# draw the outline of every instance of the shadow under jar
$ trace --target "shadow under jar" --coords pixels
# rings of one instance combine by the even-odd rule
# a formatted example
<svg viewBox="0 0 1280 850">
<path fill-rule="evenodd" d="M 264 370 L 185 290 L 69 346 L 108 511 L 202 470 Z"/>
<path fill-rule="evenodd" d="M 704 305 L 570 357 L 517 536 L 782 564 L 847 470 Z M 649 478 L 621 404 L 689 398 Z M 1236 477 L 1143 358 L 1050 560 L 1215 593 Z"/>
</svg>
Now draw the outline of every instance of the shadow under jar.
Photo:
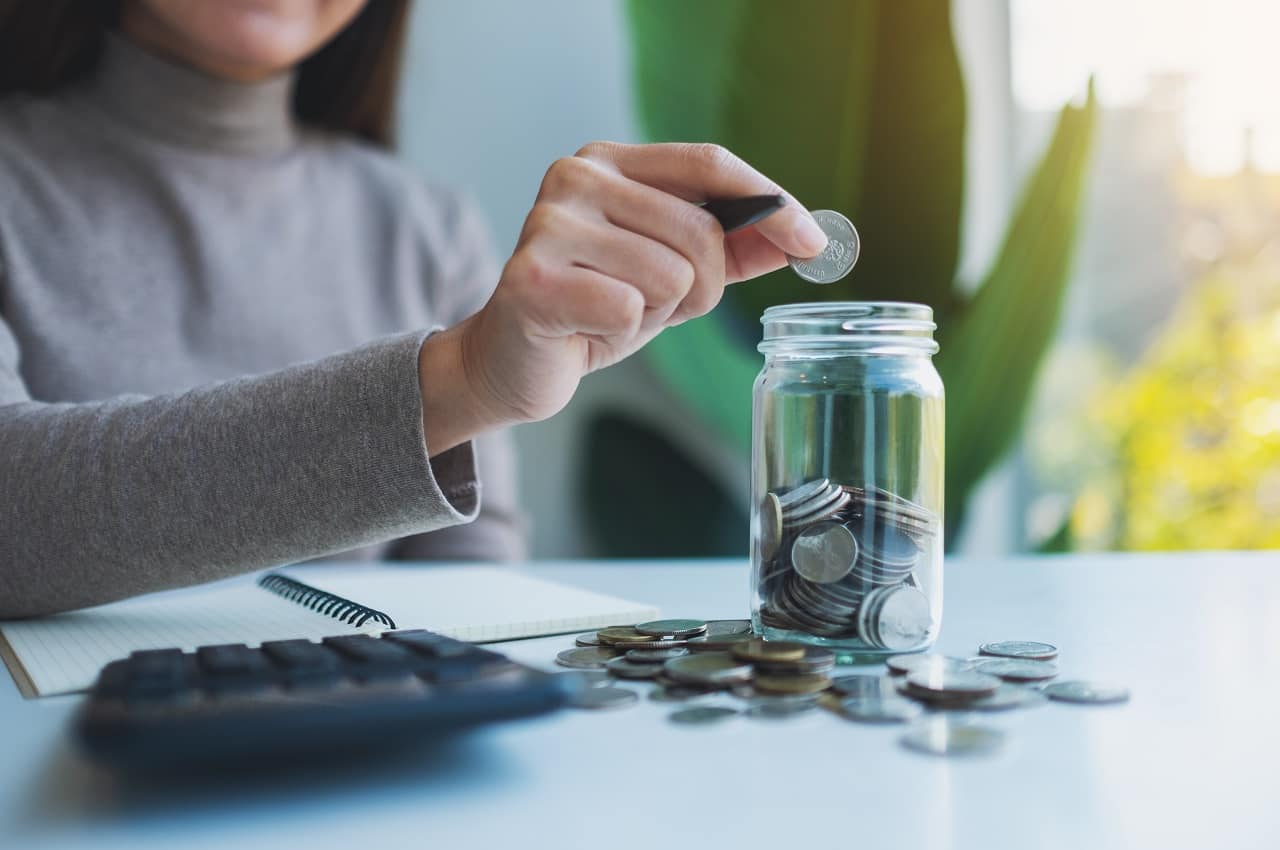
<svg viewBox="0 0 1280 850">
<path fill-rule="evenodd" d="M 932 646 L 940 627 L 942 607 L 944 431 L 944 390 L 931 358 L 937 350 L 931 307 L 916 304 L 877 302 L 788 304 L 767 309 L 762 317 L 764 366 L 754 385 L 752 485 L 752 615 L 755 631 L 767 638 L 805 642 L 840 650 L 851 660 L 869 660 Z"/>
</svg>

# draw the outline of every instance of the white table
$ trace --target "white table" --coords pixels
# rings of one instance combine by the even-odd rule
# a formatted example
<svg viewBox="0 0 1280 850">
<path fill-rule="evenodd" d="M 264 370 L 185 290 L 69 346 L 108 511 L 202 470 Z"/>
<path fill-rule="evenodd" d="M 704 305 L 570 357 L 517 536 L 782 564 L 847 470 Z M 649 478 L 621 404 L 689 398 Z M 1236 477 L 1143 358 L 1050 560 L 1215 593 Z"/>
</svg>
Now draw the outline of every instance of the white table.
<svg viewBox="0 0 1280 850">
<path fill-rule="evenodd" d="M 995 756 L 965 760 L 921 756 L 898 747 L 899 729 L 852 724 L 822 712 L 786 722 L 740 719 L 717 727 L 681 728 L 664 720 L 672 706 L 647 701 L 618 713 L 570 712 L 481 732 L 436 755 L 355 768 L 341 763 L 309 776 L 239 778 L 158 788 L 129 787 L 84 764 L 68 749 L 64 732 L 75 698 L 23 701 L 9 682 L 0 682 L 0 847 L 236 847 L 500 848 L 553 847 L 634 848 L 659 846 L 801 848 L 1280 848 L 1280 556 L 1260 553 L 1045 558 L 948 563 L 941 651 L 967 656 L 985 639 L 1040 639 L 1059 644 L 1064 677 L 1090 677 L 1128 684 L 1134 699 L 1119 707 L 1050 706 L 983 717 L 1009 734 L 1005 749 Z M 667 616 L 743 617 L 747 597 L 745 565 L 739 562 L 551 564 L 530 568 L 537 575 L 658 604 Z M 519 659 L 546 665 L 571 640 L 561 637 L 504 644 L 505 651 Z"/>
</svg>

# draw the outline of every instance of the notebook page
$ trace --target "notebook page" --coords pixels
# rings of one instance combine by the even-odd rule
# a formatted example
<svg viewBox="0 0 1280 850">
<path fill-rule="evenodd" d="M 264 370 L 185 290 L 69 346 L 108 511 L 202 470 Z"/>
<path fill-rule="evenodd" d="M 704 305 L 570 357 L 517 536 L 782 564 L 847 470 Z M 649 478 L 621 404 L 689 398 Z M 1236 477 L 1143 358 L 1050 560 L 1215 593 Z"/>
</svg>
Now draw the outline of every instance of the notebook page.
<svg viewBox="0 0 1280 850">
<path fill-rule="evenodd" d="M 413 564 L 337 570 L 326 565 L 281 570 L 291 577 L 390 614 L 400 628 L 426 628 L 457 639 L 476 642 L 502 640 L 588 630 L 657 618 L 658 610 L 652 606 L 547 581 L 517 571 L 498 567 Z"/>
<path fill-rule="evenodd" d="M 40 697 L 90 688 L 104 664 L 128 656 L 133 650 L 178 647 L 188 651 L 205 644 L 244 643 L 254 646 L 266 640 L 301 638 L 313 639 L 361 630 L 288 601 L 255 585 L 253 576 L 205 587 L 166 592 L 35 620 L 4 622 L 0 629 Z"/>
</svg>

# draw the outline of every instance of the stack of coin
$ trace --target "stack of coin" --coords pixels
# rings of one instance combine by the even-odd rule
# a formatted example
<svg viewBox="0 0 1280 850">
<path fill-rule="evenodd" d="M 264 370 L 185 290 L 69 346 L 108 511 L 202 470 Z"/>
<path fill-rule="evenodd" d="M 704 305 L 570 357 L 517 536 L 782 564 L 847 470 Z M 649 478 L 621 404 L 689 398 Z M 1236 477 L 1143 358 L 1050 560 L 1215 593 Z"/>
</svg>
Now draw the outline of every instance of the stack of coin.
<svg viewBox="0 0 1280 850">
<path fill-rule="evenodd" d="M 937 516 L 919 504 L 884 489 L 870 486 L 841 485 L 820 477 L 787 490 L 768 492 L 760 510 L 760 595 L 766 600 L 759 613 L 764 625 L 831 638 L 857 638 L 872 648 L 904 650 L 924 644 L 934 625 L 927 596 L 918 588 L 914 575 L 915 566 L 939 532 Z"/>
</svg>

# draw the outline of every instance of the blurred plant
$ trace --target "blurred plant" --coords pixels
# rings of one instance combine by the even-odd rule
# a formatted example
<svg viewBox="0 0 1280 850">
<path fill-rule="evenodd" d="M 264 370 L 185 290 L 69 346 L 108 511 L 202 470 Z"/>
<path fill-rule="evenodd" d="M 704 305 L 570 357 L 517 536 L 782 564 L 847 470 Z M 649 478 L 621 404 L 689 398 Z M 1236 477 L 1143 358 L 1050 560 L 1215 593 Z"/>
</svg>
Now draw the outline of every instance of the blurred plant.
<svg viewBox="0 0 1280 850">
<path fill-rule="evenodd" d="M 947 385 L 947 524 L 950 532 L 960 524 L 970 490 L 1008 448 L 1018 431 L 1036 371 L 1053 334 L 1067 274 L 1095 112 L 1092 88 L 1083 107 L 1064 107 L 1047 151 L 1026 185 L 992 269 L 973 294 L 955 281 L 963 200 L 965 107 L 963 83 L 946 0 L 699 0 L 630 0 L 638 109 L 650 140 L 704 140 L 722 143 L 780 182 L 809 207 L 841 210 L 857 224 L 864 242 L 856 273 L 835 285 L 814 288 L 798 282 L 788 270 L 728 291 L 725 304 L 709 316 L 665 332 L 645 350 L 656 371 L 679 398 L 746 454 L 750 439 L 750 392 L 761 359 L 754 352 L 757 318 L 768 305 L 803 300 L 902 300 L 926 303 L 934 308 L 941 351 L 935 361 Z M 590 500 L 594 511 L 631 511 L 616 500 Z"/>
</svg>

